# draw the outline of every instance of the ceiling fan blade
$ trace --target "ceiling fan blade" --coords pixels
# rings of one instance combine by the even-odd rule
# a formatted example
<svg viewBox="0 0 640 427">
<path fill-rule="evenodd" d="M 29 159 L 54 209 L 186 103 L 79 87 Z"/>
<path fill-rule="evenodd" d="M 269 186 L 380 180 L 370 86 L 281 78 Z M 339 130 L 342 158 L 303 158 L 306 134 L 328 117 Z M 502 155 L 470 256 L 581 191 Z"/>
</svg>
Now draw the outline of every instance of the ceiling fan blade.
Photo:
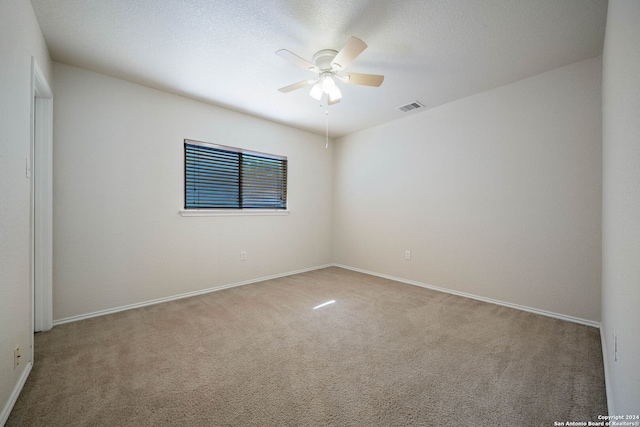
<svg viewBox="0 0 640 427">
<path fill-rule="evenodd" d="M 298 66 L 310 71 L 315 72 L 319 72 L 319 69 L 315 65 L 308 61 L 293 53 L 286 49 L 280 49 L 274 53 L 279 56 Z"/>
<path fill-rule="evenodd" d="M 343 76 L 343 77 L 348 78 L 345 83 L 351 84 L 364 85 L 378 87 L 381 85 L 384 80 L 384 75 L 361 74 L 355 73 L 351 73 Z"/>
<path fill-rule="evenodd" d="M 307 86 L 316 82 L 318 80 L 309 79 L 307 79 L 278 89 L 280 92 L 287 93 L 300 88 Z"/>
<path fill-rule="evenodd" d="M 331 63 L 332 68 L 337 71 L 345 69 L 349 64 L 367 48 L 367 44 L 363 41 L 355 37 L 351 37 L 350 39 L 334 58 Z"/>
<path fill-rule="evenodd" d="M 339 103 L 341 100 L 341 98 L 337 98 L 339 99 L 333 99 L 335 100 L 329 99 L 327 100 L 327 104 L 329 105 L 333 105 Z"/>
</svg>

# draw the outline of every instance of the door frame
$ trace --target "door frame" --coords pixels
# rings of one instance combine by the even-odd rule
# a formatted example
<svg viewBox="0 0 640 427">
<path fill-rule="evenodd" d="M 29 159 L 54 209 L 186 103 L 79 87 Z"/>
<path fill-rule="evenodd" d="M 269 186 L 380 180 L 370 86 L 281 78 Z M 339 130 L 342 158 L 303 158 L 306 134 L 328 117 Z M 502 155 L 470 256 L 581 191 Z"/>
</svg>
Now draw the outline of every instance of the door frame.
<svg viewBox="0 0 640 427">
<path fill-rule="evenodd" d="M 31 78 L 31 163 L 27 167 L 27 174 L 31 176 L 31 265 L 32 319 L 34 332 L 50 330 L 53 326 L 52 301 L 53 252 L 52 199 L 52 181 L 53 157 L 52 153 L 53 131 L 53 94 L 43 72 L 34 57 L 32 57 Z M 29 173 L 32 167 L 33 173 Z"/>
</svg>

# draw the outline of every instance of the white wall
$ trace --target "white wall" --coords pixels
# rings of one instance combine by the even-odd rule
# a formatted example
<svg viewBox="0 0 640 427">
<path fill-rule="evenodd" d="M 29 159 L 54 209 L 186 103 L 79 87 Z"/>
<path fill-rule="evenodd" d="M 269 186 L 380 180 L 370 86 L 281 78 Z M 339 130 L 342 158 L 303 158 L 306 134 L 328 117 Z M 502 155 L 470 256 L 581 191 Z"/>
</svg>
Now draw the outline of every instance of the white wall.
<svg viewBox="0 0 640 427">
<path fill-rule="evenodd" d="M 339 264 L 456 291 L 596 322 L 600 321 L 601 234 L 601 58 L 594 58 L 561 68 L 344 137 L 337 141 L 334 153 L 334 259 Z M 405 250 L 412 250 L 412 261 L 404 260 Z"/>
<path fill-rule="evenodd" d="M 54 63 L 55 112 L 54 134 L 54 321 L 70 317 L 224 285 L 325 265 L 332 262 L 332 197 L 331 147 L 326 150 L 323 137 L 74 67 Z M 291 212 L 288 216 L 244 216 L 189 218 L 177 214 L 183 205 L 183 142 L 186 138 L 289 156 L 288 199 Z M 240 262 L 240 250 L 248 251 L 248 261 Z"/>
<path fill-rule="evenodd" d="M 49 82 L 51 65 L 48 52 L 29 0 L 1 0 L 0 5 L 0 412 L 0 425 L 4 416 L 8 416 L 8 405 L 31 359 L 32 326 L 30 262 L 30 180 L 25 177 L 25 160 L 30 157 L 32 92 L 31 83 L 31 61 L 34 56 Z M 13 364 L 13 350 L 20 345 L 23 362 L 15 371 Z"/>
<path fill-rule="evenodd" d="M 609 4 L 603 60 L 603 286 L 602 330 L 605 350 L 605 370 L 608 381 L 608 399 L 611 412 L 619 415 L 640 414 L 640 3 L 636 0 L 610 0 Z M 613 333 L 617 334 L 618 348 L 617 362 L 614 353 Z"/>
</svg>

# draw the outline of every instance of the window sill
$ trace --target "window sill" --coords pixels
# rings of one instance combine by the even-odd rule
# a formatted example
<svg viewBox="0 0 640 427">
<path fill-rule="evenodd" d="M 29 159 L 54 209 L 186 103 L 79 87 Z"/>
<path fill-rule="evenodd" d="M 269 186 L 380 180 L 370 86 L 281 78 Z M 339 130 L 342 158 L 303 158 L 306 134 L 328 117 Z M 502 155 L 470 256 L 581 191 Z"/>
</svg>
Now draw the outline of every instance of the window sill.
<svg viewBox="0 0 640 427">
<path fill-rule="evenodd" d="M 241 210 L 207 209 L 190 209 L 188 210 L 180 210 L 179 214 L 184 217 L 199 217 L 222 216 L 280 216 L 289 215 L 290 211 L 288 210 L 264 210 L 266 209 L 258 210 Z"/>
</svg>

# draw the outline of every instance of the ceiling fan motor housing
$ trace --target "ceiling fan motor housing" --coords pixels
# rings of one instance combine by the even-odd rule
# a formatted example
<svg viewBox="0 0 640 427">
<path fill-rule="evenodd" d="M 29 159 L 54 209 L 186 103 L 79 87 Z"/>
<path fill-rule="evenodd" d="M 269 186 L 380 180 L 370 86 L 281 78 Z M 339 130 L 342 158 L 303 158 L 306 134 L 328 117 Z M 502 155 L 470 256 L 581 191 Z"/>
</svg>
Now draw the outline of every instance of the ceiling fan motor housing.
<svg viewBox="0 0 640 427">
<path fill-rule="evenodd" d="M 328 70 L 332 70 L 331 63 L 338 53 L 337 51 L 330 49 L 324 49 L 315 53 L 313 57 L 313 62 L 319 69 L 323 71 Z"/>
</svg>

